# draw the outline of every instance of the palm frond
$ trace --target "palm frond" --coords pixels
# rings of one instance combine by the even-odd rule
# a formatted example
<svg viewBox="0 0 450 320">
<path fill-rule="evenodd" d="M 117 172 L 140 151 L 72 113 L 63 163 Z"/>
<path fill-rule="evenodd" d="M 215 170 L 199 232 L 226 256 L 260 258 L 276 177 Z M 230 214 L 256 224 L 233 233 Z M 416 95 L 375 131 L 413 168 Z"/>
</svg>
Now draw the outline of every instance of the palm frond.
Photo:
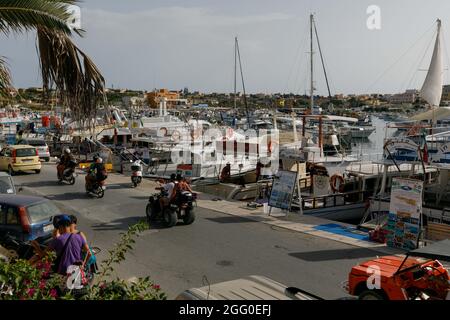
<svg viewBox="0 0 450 320">
<path fill-rule="evenodd" d="M 29 31 L 41 27 L 58 30 L 67 34 L 71 34 L 71 31 L 67 23 L 67 22 L 70 17 L 68 10 L 69 5 L 77 4 L 78 0 L 0 0 L 0 31 L 8 35 L 12 32 L 16 32 L 20 33 Z"/>
<path fill-rule="evenodd" d="M 94 124 L 92 120 L 96 118 L 97 112 L 97 106 L 105 102 L 105 81 L 101 73 L 90 58 L 75 45 L 69 36 L 61 32 L 56 31 L 43 28 L 39 28 L 37 33 L 38 37 L 38 45 L 45 98 L 49 98 L 48 94 L 51 88 L 56 87 L 60 98 L 64 104 L 70 109 L 73 119 L 77 121 L 82 128 L 91 129 Z"/>
<path fill-rule="evenodd" d="M 10 93 L 13 87 L 12 84 L 11 75 L 8 67 L 5 61 L 1 56 L 0 58 L 0 98 L 4 98 L 9 99 L 10 97 Z"/>
</svg>

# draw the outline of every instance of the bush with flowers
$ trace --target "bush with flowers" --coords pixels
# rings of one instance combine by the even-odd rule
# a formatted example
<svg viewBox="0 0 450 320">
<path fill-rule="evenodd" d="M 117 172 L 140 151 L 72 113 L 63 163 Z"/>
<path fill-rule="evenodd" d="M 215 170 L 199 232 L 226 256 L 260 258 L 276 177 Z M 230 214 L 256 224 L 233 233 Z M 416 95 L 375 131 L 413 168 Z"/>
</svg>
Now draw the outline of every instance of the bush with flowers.
<svg viewBox="0 0 450 320">
<path fill-rule="evenodd" d="M 112 265 L 124 262 L 127 251 L 131 249 L 137 235 L 148 227 L 144 221 L 129 228 L 127 232 L 121 235 L 121 239 L 109 252 L 109 257 L 100 264 L 100 271 L 95 283 L 86 287 L 82 294 L 71 290 L 64 289 L 67 277 L 52 272 L 52 264 L 57 256 L 52 252 L 34 267 L 27 260 L 14 260 L 8 263 L 0 261 L 0 300 L 53 300 L 60 299 L 67 300 L 78 299 L 101 300 L 162 300 L 167 298 L 159 286 L 153 283 L 149 277 L 137 279 L 130 283 L 117 277 L 113 278 L 114 269 Z"/>
</svg>

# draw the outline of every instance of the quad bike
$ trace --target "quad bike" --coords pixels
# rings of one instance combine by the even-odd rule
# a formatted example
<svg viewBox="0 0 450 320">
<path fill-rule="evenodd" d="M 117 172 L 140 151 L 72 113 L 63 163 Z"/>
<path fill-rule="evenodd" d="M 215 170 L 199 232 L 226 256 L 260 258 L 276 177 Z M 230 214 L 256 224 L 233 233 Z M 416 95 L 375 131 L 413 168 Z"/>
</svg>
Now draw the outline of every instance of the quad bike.
<svg viewBox="0 0 450 320">
<path fill-rule="evenodd" d="M 195 220 L 195 214 L 194 210 L 195 194 L 186 191 L 182 191 L 177 195 L 176 199 L 161 211 L 160 199 L 165 196 L 165 193 L 163 192 L 150 196 L 146 209 L 146 216 L 149 223 L 157 221 L 161 221 L 165 227 L 172 227 L 177 224 L 178 220 L 183 220 L 184 225 L 191 225 Z"/>
</svg>

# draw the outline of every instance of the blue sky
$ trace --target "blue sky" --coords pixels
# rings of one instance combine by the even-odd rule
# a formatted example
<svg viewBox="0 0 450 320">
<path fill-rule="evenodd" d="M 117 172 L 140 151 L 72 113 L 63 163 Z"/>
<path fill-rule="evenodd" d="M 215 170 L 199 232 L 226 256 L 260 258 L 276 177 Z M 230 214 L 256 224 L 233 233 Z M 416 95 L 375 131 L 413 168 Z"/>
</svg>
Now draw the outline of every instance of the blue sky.
<svg viewBox="0 0 450 320">
<path fill-rule="evenodd" d="M 445 44 L 450 43 L 450 2 L 446 0 L 320 0 L 231 0 L 227 1 L 203 0 L 131 0 L 127 1 L 105 0 L 86 0 L 81 3 L 83 28 L 88 32 L 84 38 L 76 38 L 76 42 L 97 64 L 104 74 L 109 86 L 150 90 L 154 88 L 188 89 L 209 92 L 229 92 L 233 90 L 234 37 L 239 36 L 247 92 L 284 92 L 305 93 L 308 86 L 308 19 L 311 12 L 315 12 L 318 30 L 331 82 L 332 93 L 398 92 L 410 88 L 419 88 L 426 74 L 418 69 L 427 69 L 435 30 L 433 25 L 438 17 L 442 19 Z M 0 54 L 7 57 L 17 87 L 40 86 L 40 81 L 34 34 L 7 37 L 1 36 Z M 366 28 L 367 7 L 374 4 L 381 8 L 381 30 L 371 31 Z M 326 94 L 326 88 L 320 65 L 315 64 L 318 94 Z"/>
</svg>

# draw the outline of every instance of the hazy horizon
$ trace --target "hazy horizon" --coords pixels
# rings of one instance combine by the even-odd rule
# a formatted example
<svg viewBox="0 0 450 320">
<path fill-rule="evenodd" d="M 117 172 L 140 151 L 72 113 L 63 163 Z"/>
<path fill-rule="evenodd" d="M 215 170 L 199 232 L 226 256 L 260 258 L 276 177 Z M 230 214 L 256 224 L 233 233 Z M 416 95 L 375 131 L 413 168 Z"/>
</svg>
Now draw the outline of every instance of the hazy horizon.
<svg viewBox="0 0 450 320">
<path fill-rule="evenodd" d="M 233 91 L 234 54 L 234 37 L 238 35 L 247 93 L 282 93 L 309 94 L 309 13 L 314 13 L 333 94 L 349 94 L 396 93 L 411 89 L 420 89 L 428 67 L 434 41 L 436 19 L 441 18 L 445 52 L 445 83 L 449 83 L 448 71 L 449 61 L 447 47 L 450 37 L 450 2 L 443 0 L 432 0 L 425 3 L 419 0 L 374 1 L 358 0 L 327 1 L 323 0 L 254 0 L 228 1 L 202 0 L 182 1 L 178 0 L 154 1 L 132 0 L 127 3 L 102 0 L 82 1 L 82 28 L 87 31 L 84 38 L 75 37 L 76 44 L 94 60 L 103 74 L 109 87 L 150 91 L 157 87 L 178 90 L 188 87 L 190 91 L 229 93 Z M 25 35 L 1 36 L 2 47 L 0 55 L 6 56 L 16 88 L 39 87 L 41 84 L 34 32 Z M 378 5 L 381 10 L 381 30 L 369 30 L 365 24 L 369 16 L 366 12 L 368 5 Z M 318 53 L 315 57 L 316 95 L 328 95 Z"/>
</svg>

